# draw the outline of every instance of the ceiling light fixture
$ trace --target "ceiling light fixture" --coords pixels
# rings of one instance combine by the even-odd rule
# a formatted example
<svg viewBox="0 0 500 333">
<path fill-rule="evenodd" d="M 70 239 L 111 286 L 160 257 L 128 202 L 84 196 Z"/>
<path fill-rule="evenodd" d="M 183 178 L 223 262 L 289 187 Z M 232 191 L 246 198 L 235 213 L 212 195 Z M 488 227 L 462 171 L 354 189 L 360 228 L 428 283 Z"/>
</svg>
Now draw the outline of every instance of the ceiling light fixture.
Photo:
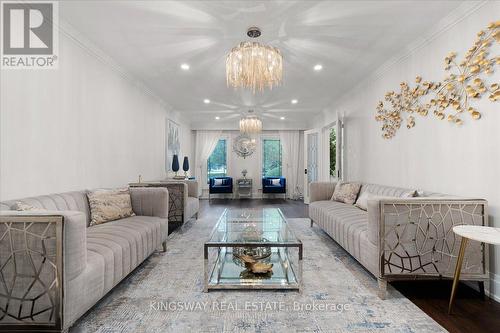
<svg viewBox="0 0 500 333">
<path fill-rule="evenodd" d="M 281 116 L 283 117 L 280 117 L 281 120 L 285 120 L 285 117 Z"/>
<path fill-rule="evenodd" d="M 218 120 L 221 118 L 218 116 L 216 116 L 215 119 Z"/>
<path fill-rule="evenodd" d="M 240 132 L 244 134 L 257 134 L 261 132 L 262 130 L 262 120 L 253 114 L 255 110 L 249 110 L 248 115 L 240 119 L 239 126 Z"/>
<path fill-rule="evenodd" d="M 202 101 L 206 104 L 209 104 L 211 102 L 210 99 L 205 99 Z"/>
<path fill-rule="evenodd" d="M 312 68 L 316 71 L 321 71 L 323 68 L 324 67 L 320 64 L 317 64 Z"/>
<path fill-rule="evenodd" d="M 180 65 L 180 67 L 182 70 L 186 70 L 186 71 L 190 69 L 190 68 L 189 64 L 185 63 L 184 63 Z"/>
<path fill-rule="evenodd" d="M 279 49 L 271 46 L 261 44 L 257 42 L 242 42 L 236 47 L 234 47 L 226 57 L 226 75 L 227 85 L 236 88 L 242 87 L 251 89 L 255 94 L 256 90 L 263 91 L 266 87 L 270 89 L 281 84 L 283 68 L 283 57 Z M 261 34 L 260 28 L 252 27 L 247 30 L 247 35 L 252 38 L 258 38 Z"/>
<path fill-rule="evenodd" d="M 291 104 L 297 104 L 298 102 L 298 100 L 296 99 L 292 99 L 291 102 Z"/>
</svg>

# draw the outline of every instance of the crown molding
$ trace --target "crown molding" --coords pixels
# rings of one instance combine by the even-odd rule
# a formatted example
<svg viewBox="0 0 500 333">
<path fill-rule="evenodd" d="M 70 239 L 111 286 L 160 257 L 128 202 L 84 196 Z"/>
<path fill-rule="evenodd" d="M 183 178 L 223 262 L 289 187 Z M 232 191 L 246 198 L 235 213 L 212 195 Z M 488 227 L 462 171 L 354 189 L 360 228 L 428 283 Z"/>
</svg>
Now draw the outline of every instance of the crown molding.
<svg viewBox="0 0 500 333">
<path fill-rule="evenodd" d="M 190 124 L 190 121 L 179 112 L 174 110 L 174 108 L 147 86 L 147 84 L 142 80 L 118 63 L 101 49 L 85 35 L 68 22 L 60 17 L 59 20 L 59 25 L 58 29 L 60 33 L 64 35 L 79 47 L 85 51 L 91 56 L 96 59 L 121 77 L 129 82 L 146 95 L 158 102 L 166 111 L 172 113 L 172 116 L 176 116 L 180 118 L 183 123 Z"/>
<path fill-rule="evenodd" d="M 415 40 L 402 49 L 403 50 L 378 67 L 359 83 L 344 93 L 344 95 L 328 107 L 323 110 L 323 114 L 336 110 L 338 106 L 343 104 L 351 96 L 354 91 L 357 91 L 372 82 L 378 79 L 388 72 L 397 65 L 403 62 L 462 21 L 491 1 L 487 0 L 483 0 L 481 1 L 466 1 L 456 8 L 443 18 L 421 37 Z"/>
</svg>

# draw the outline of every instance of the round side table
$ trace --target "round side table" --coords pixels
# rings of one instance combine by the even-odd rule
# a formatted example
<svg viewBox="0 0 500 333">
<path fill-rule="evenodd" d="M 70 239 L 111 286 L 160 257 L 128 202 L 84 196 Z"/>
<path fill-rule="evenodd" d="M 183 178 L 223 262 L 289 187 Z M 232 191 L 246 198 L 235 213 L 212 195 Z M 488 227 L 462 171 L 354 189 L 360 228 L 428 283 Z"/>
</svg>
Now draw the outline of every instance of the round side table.
<svg viewBox="0 0 500 333">
<path fill-rule="evenodd" d="M 448 312 L 450 315 L 461 272 L 464 255 L 468 240 L 472 240 L 488 244 L 496 245 L 500 245 L 500 228 L 496 228 L 483 226 L 462 225 L 453 227 L 453 232 L 457 235 L 461 236 L 462 238 L 460 246 L 459 254 L 456 265 L 449 305 Z"/>
</svg>

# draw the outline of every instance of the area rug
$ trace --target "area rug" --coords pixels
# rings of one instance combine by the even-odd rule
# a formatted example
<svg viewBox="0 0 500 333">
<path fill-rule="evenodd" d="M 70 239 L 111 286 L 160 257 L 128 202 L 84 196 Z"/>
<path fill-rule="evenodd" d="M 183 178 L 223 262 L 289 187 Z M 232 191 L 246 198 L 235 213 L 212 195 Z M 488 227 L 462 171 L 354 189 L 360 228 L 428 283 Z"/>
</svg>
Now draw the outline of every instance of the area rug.
<svg viewBox="0 0 500 333">
<path fill-rule="evenodd" d="M 187 223 L 169 236 L 167 253 L 154 254 L 132 273 L 72 327 L 71 332 L 287 332 L 446 332 L 443 328 L 397 291 L 389 286 L 387 300 L 380 300 L 377 296 L 377 281 L 337 244 L 317 226 L 310 227 L 309 219 L 288 219 L 296 235 L 304 243 L 304 258 L 303 269 L 304 287 L 302 293 L 294 291 L 218 291 L 203 292 L 203 241 L 207 239 L 217 218 L 205 218 Z"/>
</svg>

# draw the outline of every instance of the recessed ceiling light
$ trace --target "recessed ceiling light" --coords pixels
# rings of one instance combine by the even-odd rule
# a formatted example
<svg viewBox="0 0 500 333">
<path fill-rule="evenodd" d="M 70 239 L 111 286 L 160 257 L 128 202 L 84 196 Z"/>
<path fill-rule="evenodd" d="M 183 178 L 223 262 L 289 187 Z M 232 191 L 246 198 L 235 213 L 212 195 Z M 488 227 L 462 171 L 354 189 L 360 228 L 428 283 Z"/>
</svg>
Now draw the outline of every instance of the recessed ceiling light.
<svg viewBox="0 0 500 333">
<path fill-rule="evenodd" d="M 189 70 L 190 68 L 189 64 L 185 63 L 184 63 L 180 65 L 181 69 L 184 70 Z"/>
<path fill-rule="evenodd" d="M 316 71 L 318 71 L 322 70 L 323 66 L 321 64 L 317 64 L 312 68 Z"/>
<path fill-rule="evenodd" d="M 280 117 L 281 120 L 285 120 L 285 117 L 281 116 L 283 117 Z"/>
<path fill-rule="evenodd" d="M 216 116 L 215 119 L 218 120 L 221 118 L 218 116 Z"/>
<path fill-rule="evenodd" d="M 293 104 L 297 104 L 298 102 L 298 100 L 296 99 L 292 99 L 291 102 Z"/>
<path fill-rule="evenodd" d="M 206 104 L 209 104 L 211 102 L 210 99 L 205 99 L 202 101 Z"/>
</svg>

